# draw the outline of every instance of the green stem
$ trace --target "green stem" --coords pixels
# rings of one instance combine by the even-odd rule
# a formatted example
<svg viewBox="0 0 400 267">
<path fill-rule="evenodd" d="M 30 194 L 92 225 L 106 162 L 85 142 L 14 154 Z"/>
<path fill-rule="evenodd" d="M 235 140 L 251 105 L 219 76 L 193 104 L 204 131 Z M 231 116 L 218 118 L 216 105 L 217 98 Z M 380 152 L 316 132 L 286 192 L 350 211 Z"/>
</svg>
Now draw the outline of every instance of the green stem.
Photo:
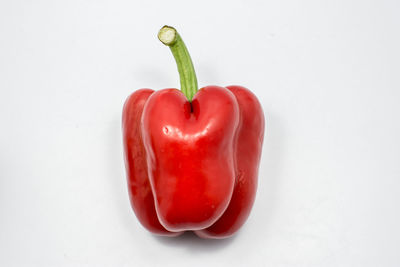
<svg viewBox="0 0 400 267">
<path fill-rule="evenodd" d="M 181 90 L 185 95 L 190 102 L 198 89 L 197 80 L 193 64 L 188 51 L 183 41 L 177 31 L 173 27 L 167 26 L 163 26 L 158 33 L 158 37 L 161 42 L 169 47 L 175 59 L 180 77 Z"/>
</svg>

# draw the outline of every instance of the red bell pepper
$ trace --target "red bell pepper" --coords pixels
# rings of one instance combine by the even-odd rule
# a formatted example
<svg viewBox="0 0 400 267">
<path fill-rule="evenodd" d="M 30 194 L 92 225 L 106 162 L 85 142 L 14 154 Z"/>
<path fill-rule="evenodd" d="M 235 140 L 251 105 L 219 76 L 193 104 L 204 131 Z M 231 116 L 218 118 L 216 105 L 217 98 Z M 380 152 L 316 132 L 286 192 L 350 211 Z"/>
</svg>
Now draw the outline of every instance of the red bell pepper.
<svg viewBox="0 0 400 267">
<path fill-rule="evenodd" d="M 242 86 L 221 87 L 217 86 L 207 86 L 197 91 L 197 81 L 192 62 L 186 47 L 175 29 L 165 25 L 159 32 L 159 39 L 171 49 L 177 63 L 181 84 L 181 91 L 174 89 L 166 89 L 155 91 L 148 89 L 138 90 L 129 96 L 124 105 L 122 122 L 126 169 L 129 193 L 132 207 L 142 225 L 152 233 L 169 236 L 175 236 L 185 231 L 193 231 L 202 238 L 223 238 L 231 236 L 243 225 L 249 214 L 256 194 L 258 170 L 264 134 L 264 118 L 261 106 L 254 94 Z"/>
</svg>

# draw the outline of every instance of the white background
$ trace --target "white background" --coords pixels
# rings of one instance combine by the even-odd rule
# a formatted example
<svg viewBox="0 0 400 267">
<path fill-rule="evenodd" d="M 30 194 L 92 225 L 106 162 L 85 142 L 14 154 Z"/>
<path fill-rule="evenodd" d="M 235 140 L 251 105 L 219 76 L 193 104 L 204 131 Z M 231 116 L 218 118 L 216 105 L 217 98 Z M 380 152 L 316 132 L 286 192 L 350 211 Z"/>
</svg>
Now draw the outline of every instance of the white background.
<svg viewBox="0 0 400 267">
<path fill-rule="evenodd" d="M 92 1 L 11 1 L 1 0 L 0 6 L 0 266 L 349 266 L 399 266 L 400 220 L 400 107 L 400 5 L 398 0 L 272 1 L 128 1 L 114 0 Z M 259 97 L 266 115 L 266 131 L 257 198 L 251 216 L 240 232 L 233 238 L 221 241 L 201 240 L 189 234 L 173 239 L 155 237 L 140 226 L 129 205 L 123 162 L 121 127 L 121 111 L 125 98 L 136 89 L 146 87 L 157 89 L 179 86 L 178 74 L 170 51 L 157 40 L 156 34 L 163 24 L 173 25 L 179 30 L 191 52 L 200 86 L 241 84 L 249 88 Z"/>
</svg>

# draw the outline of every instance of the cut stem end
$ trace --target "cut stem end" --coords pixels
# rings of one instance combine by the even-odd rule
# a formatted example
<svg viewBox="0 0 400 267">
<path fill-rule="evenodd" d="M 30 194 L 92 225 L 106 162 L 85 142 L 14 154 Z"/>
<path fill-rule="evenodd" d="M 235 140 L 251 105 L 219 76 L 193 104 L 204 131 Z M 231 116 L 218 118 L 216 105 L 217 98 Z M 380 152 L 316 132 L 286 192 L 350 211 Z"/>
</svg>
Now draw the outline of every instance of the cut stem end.
<svg viewBox="0 0 400 267">
<path fill-rule="evenodd" d="M 170 26 L 165 25 L 165 26 L 162 27 L 159 32 L 158 35 L 159 40 L 165 45 L 169 46 L 173 45 L 176 41 L 177 37 L 177 33 L 176 29 Z"/>
</svg>

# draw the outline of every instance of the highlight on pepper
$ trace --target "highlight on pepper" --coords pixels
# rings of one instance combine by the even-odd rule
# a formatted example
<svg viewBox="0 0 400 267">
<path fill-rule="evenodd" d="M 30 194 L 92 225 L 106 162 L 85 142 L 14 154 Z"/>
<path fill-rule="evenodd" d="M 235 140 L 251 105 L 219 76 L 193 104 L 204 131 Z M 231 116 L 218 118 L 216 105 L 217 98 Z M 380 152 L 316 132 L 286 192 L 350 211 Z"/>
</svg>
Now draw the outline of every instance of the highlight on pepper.
<svg viewBox="0 0 400 267">
<path fill-rule="evenodd" d="M 173 27 L 165 26 L 158 33 L 159 40 L 170 48 L 176 62 L 180 79 L 180 89 L 164 89 L 156 91 L 149 89 L 139 89 L 132 93 L 125 102 L 122 117 L 123 142 L 128 189 L 131 205 L 140 223 L 149 231 L 158 235 L 177 236 L 186 231 L 192 231 L 200 237 L 218 239 L 230 237 L 238 231 L 248 218 L 254 201 L 257 188 L 258 172 L 264 133 L 264 117 L 261 105 L 255 95 L 243 86 L 206 86 L 199 89 L 193 64 L 187 48 L 179 34 Z"/>
</svg>

